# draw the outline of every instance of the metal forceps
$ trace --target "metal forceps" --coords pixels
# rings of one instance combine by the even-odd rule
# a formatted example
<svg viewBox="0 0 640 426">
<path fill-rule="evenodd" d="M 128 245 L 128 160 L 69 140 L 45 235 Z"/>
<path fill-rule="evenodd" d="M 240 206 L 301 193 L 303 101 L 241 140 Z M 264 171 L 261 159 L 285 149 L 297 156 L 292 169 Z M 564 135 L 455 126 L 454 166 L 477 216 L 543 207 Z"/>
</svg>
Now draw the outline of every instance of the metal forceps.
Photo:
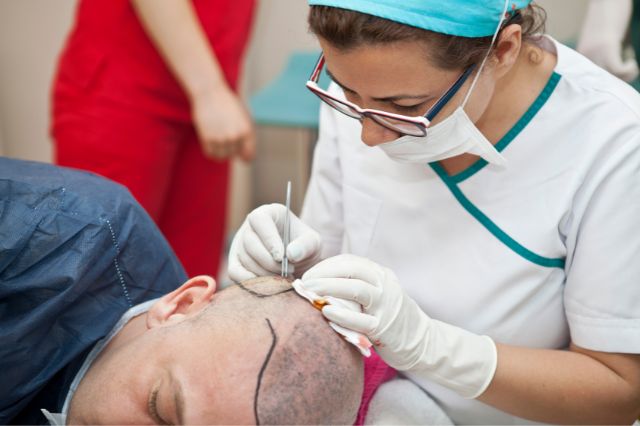
<svg viewBox="0 0 640 426">
<path fill-rule="evenodd" d="M 290 228 L 291 226 L 290 219 L 291 209 L 290 211 L 291 193 L 291 181 L 288 181 L 286 191 L 286 197 L 285 202 L 286 210 L 284 220 L 283 233 L 283 237 L 284 251 L 281 268 L 281 276 L 286 278 L 289 274 L 289 264 L 287 254 L 287 248 L 290 242 L 291 232 Z"/>
</svg>

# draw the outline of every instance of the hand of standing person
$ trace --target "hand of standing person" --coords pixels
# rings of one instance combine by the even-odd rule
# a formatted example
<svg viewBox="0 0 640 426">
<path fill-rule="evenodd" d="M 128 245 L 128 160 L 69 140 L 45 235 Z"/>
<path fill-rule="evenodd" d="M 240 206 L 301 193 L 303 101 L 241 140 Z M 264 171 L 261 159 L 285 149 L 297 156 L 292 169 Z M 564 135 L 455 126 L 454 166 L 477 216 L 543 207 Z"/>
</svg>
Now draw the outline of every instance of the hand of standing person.
<svg viewBox="0 0 640 426">
<path fill-rule="evenodd" d="M 204 153 L 210 158 L 225 159 L 238 156 L 247 162 L 254 156 L 255 142 L 253 127 L 249 114 L 237 95 L 232 91 L 225 79 L 215 54 L 208 43 L 204 32 L 191 3 L 187 0 L 133 0 L 132 3 L 144 27 L 186 93 L 191 103 L 193 122 L 199 137 Z"/>
<path fill-rule="evenodd" d="M 204 154 L 211 158 L 220 159 L 231 158 L 237 156 L 245 161 L 250 161 L 255 153 L 255 135 L 252 121 L 247 110 L 237 95 L 227 88 L 222 88 L 218 90 L 209 92 L 193 98 L 192 103 L 192 112 L 193 120 Z"/>
</svg>

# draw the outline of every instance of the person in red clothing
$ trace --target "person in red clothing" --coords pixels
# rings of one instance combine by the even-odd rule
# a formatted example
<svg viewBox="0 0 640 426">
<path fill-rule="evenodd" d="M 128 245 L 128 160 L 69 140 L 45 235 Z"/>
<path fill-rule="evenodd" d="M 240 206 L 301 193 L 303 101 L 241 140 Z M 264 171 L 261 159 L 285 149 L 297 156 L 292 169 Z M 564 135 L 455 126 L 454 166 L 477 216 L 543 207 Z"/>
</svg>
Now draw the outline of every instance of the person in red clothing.
<svg viewBox="0 0 640 426">
<path fill-rule="evenodd" d="M 102 1 L 80 0 L 74 26 L 61 55 L 52 93 L 52 132 L 55 148 L 55 162 L 60 165 L 92 171 L 125 185 L 149 213 L 162 230 L 190 275 L 204 274 L 217 275 L 223 245 L 230 158 L 237 157 L 249 161 L 254 153 L 254 135 L 251 120 L 236 92 L 243 54 L 250 32 L 256 0 L 116 0 Z"/>
</svg>

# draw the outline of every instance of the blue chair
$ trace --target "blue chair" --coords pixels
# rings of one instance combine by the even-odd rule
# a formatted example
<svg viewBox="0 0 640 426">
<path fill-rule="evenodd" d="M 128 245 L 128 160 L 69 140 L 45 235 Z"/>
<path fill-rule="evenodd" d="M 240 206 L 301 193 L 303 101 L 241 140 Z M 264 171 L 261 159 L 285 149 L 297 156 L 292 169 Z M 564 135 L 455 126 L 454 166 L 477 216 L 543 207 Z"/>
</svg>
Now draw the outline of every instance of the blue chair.
<svg viewBox="0 0 640 426">
<path fill-rule="evenodd" d="M 284 71 L 270 84 L 251 97 L 249 103 L 252 116 L 257 124 L 266 126 L 306 128 L 316 130 L 318 126 L 318 119 L 320 100 L 304 86 L 307 81 L 319 56 L 319 52 L 294 52 L 289 58 Z M 329 85 L 329 77 L 323 72 L 320 81 L 320 85 L 325 88 Z"/>
</svg>

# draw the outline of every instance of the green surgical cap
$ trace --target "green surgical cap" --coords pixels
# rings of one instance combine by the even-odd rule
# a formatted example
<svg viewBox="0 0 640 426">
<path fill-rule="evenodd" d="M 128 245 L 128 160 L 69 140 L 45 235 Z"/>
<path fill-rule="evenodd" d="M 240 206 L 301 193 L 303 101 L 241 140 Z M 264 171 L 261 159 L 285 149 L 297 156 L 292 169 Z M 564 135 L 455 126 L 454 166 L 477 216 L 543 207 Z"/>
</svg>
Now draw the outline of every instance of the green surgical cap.
<svg viewBox="0 0 640 426">
<path fill-rule="evenodd" d="M 411 26 L 444 34 L 466 37 L 479 37 L 492 36 L 496 30 L 505 4 L 504 0 L 309 0 L 309 5 L 327 6 L 351 10 L 375 16 Z M 507 11 L 523 8 L 530 4 L 531 0 L 509 0 Z"/>
</svg>

